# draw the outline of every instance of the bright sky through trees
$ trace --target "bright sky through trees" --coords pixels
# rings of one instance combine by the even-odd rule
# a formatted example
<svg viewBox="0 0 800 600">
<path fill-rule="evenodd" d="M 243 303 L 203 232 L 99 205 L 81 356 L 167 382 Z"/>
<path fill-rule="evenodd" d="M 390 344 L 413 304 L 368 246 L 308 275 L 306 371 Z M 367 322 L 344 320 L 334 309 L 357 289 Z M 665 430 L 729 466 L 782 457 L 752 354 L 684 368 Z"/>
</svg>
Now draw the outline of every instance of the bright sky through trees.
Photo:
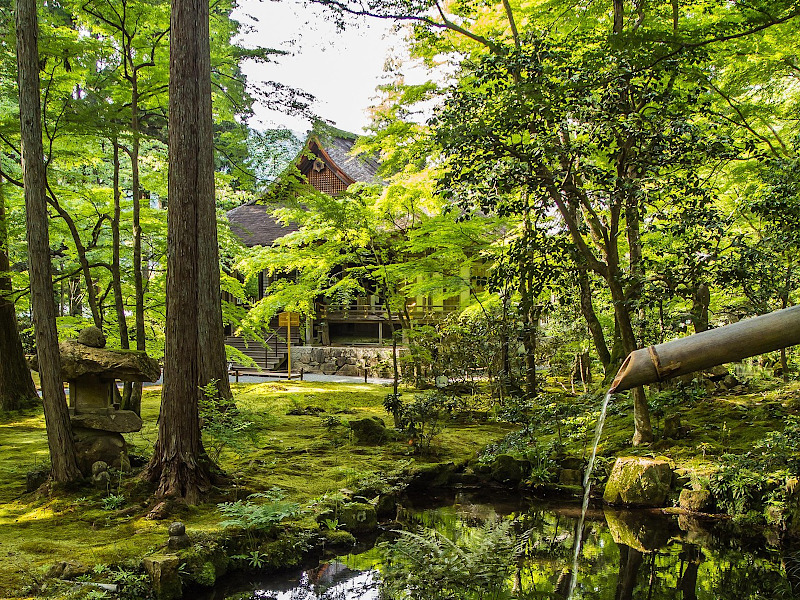
<svg viewBox="0 0 800 600">
<path fill-rule="evenodd" d="M 320 117 L 335 122 L 336 127 L 359 133 L 368 122 L 367 109 L 383 74 L 384 61 L 390 47 L 397 42 L 398 36 L 392 33 L 390 23 L 371 20 L 341 31 L 325 19 L 323 9 L 316 5 L 305 6 L 295 2 L 267 2 L 256 0 L 243 0 L 234 15 L 245 27 L 244 39 L 246 46 L 266 46 L 286 50 L 292 53 L 269 65 L 247 63 L 242 67 L 251 82 L 276 81 L 313 93 L 318 98 L 313 108 Z M 309 122 L 299 118 L 289 117 L 257 103 L 254 107 L 255 115 L 250 124 L 258 129 L 284 125 L 301 133 L 311 127 Z"/>
</svg>

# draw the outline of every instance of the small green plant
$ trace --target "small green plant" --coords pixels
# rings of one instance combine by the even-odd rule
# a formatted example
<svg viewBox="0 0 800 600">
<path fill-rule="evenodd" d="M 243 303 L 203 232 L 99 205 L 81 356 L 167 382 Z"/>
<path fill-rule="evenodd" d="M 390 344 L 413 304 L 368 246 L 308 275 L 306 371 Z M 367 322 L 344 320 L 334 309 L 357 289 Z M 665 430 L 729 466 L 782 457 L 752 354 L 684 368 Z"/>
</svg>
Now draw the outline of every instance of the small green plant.
<svg viewBox="0 0 800 600">
<path fill-rule="evenodd" d="M 334 518 L 328 518 L 323 519 L 323 523 L 328 530 L 334 531 L 338 529 L 339 523 L 338 519 Z"/>
<path fill-rule="evenodd" d="M 218 509 L 226 519 L 219 524 L 224 528 L 241 528 L 246 534 L 251 544 L 255 542 L 255 534 L 270 531 L 285 519 L 297 517 L 300 513 L 299 504 L 283 500 L 284 492 L 278 488 L 274 488 L 266 493 L 251 494 L 246 500 L 218 504 Z M 263 503 L 254 502 L 258 499 L 267 501 Z"/>
<path fill-rule="evenodd" d="M 393 416 L 394 426 L 397 430 L 402 428 L 402 416 L 404 404 L 401 398 L 402 394 L 398 393 L 389 393 L 385 398 L 383 404 L 385 410 Z"/>
<path fill-rule="evenodd" d="M 101 505 L 104 510 L 117 510 L 124 506 L 126 498 L 123 494 L 117 494 L 111 493 L 106 497 L 101 500 Z"/>
<path fill-rule="evenodd" d="M 204 386 L 200 386 L 201 396 L 199 403 L 199 411 L 204 445 L 213 461 L 218 462 L 223 451 L 228 448 L 238 451 L 245 449 L 248 441 L 253 441 L 255 433 L 252 421 L 247 413 L 232 403 L 221 402 L 219 398 L 218 385 L 218 380 L 214 379 Z"/>
<path fill-rule="evenodd" d="M 118 567 L 114 570 L 109 570 L 108 576 L 111 581 L 119 585 L 118 597 L 122 600 L 145 600 L 153 597 L 153 591 L 149 576 L 144 572 L 137 568 Z"/>
</svg>

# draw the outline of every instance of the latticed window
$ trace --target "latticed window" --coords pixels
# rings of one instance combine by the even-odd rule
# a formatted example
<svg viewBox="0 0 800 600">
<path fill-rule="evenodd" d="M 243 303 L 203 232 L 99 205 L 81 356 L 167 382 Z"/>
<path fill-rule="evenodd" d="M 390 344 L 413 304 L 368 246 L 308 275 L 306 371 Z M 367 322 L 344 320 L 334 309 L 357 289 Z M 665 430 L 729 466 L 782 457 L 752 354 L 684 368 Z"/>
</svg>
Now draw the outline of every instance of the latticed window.
<svg viewBox="0 0 800 600">
<path fill-rule="evenodd" d="M 310 171 L 308 175 L 309 182 L 316 190 L 333 196 L 344 191 L 348 185 L 342 181 L 329 169 L 324 167 L 319 170 L 315 168 Z"/>
</svg>

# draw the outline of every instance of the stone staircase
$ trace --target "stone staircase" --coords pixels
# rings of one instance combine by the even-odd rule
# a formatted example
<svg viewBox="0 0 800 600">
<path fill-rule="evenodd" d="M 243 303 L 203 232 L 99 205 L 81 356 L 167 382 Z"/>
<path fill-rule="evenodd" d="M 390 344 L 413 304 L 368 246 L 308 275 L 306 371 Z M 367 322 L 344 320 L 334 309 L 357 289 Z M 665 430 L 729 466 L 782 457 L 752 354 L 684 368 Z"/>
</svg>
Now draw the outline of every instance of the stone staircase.
<svg viewBox="0 0 800 600">
<path fill-rule="evenodd" d="M 230 363 L 230 368 L 234 369 L 238 368 L 242 370 L 261 370 L 270 372 L 285 369 L 287 357 L 287 345 L 285 339 L 285 329 L 281 328 L 280 332 L 269 334 L 263 344 L 255 341 L 247 341 L 243 338 L 236 336 L 228 336 L 225 340 L 225 344 L 233 347 L 252 359 L 256 362 L 257 368 L 234 361 Z M 300 328 L 292 328 L 291 334 L 293 347 L 300 344 Z"/>
</svg>

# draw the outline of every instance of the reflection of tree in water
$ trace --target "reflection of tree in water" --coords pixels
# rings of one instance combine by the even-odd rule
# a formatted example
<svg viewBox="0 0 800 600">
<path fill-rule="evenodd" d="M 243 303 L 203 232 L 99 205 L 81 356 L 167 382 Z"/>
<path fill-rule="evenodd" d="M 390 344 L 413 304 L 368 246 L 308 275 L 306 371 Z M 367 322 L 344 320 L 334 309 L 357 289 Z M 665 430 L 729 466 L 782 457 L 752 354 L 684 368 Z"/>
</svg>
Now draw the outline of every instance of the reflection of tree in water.
<svg viewBox="0 0 800 600">
<path fill-rule="evenodd" d="M 255 600 L 378 600 L 380 596 L 376 579 L 372 571 L 354 571 L 338 561 L 331 561 L 311 570 L 304 572 L 296 586 L 286 591 L 264 590 L 257 590 L 253 596 Z"/>
</svg>

